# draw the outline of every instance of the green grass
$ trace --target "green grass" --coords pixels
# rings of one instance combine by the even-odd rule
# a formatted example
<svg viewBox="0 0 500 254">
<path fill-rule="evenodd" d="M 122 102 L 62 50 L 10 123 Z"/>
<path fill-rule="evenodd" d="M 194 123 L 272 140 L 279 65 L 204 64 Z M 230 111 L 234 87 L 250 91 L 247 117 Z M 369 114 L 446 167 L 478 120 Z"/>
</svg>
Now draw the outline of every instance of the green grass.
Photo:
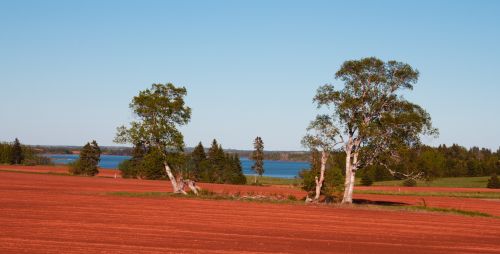
<svg viewBox="0 0 500 254">
<path fill-rule="evenodd" d="M 288 179 L 290 178 L 285 178 L 269 177 L 264 176 L 260 177 L 257 177 L 258 185 L 288 185 L 299 186 L 302 182 L 303 181 L 299 178 L 294 178 Z M 253 185 L 255 180 L 255 176 L 250 176 L 246 176 L 247 181 L 247 185 Z"/>
<path fill-rule="evenodd" d="M 471 211 L 452 208 L 429 207 L 423 206 L 407 206 L 405 207 L 401 207 L 405 210 L 412 211 L 424 211 L 431 212 L 448 213 L 466 216 L 475 217 L 482 217 L 499 218 L 496 216 L 494 216 L 490 214 L 476 211 Z"/>
<path fill-rule="evenodd" d="M 417 181 L 417 186 L 426 187 L 455 187 L 460 188 L 458 187 L 465 188 L 486 188 L 489 177 L 452 177 L 448 178 L 438 178 L 431 181 Z M 374 182 L 373 186 L 402 186 L 403 180 L 396 180 L 392 181 L 388 181 Z"/>
<path fill-rule="evenodd" d="M 286 197 L 278 197 L 274 195 L 263 197 L 256 196 L 251 193 L 242 194 L 238 193 L 233 194 L 221 193 L 223 194 L 216 193 L 206 190 L 202 190 L 199 196 L 197 196 L 190 192 L 186 195 L 173 193 L 163 192 L 108 192 L 104 194 L 109 195 L 126 197 L 149 198 L 186 198 L 191 199 L 214 200 L 219 200 L 240 201 L 247 202 L 270 203 L 293 204 L 304 204 L 304 201 L 298 200 L 295 197 L 291 198 L 290 196 Z"/>
<path fill-rule="evenodd" d="M 16 170 L 4 169 L 0 168 L 0 171 L 3 172 L 19 173 L 26 174 L 38 174 L 51 175 L 68 176 L 73 176 L 68 173 L 52 172 L 36 172 L 28 171 Z"/>
<path fill-rule="evenodd" d="M 448 197 L 471 198 L 492 199 L 500 199 L 500 192 L 423 192 L 401 191 L 402 192 L 397 191 L 393 191 L 371 190 L 355 190 L 355 194 L 371 194 L 384 195 L 407 196 L 425 196 Z"/>
</svg>

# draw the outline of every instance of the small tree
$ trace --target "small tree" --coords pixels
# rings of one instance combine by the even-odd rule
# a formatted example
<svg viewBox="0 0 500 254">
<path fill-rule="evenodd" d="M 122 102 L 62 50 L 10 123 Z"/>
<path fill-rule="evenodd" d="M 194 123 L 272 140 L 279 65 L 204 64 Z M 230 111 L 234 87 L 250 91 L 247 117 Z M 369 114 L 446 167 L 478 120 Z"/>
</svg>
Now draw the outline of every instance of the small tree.
<svg viewBox="0 0 500 254">
<path fill-rule="evenodd" d="M 343 177 L 341 171 L 341 169 L 337 167 L 333 156 L 329 156 L 329 158 L 325 167 L 327 168 L 324 172 L 324 180 L 321 186 L 320 191 L 321 194 L 326 196 L 328 200 L 331 198 L 337 201 L 342 198 L 343 186 Z M 308 192 L 308 195 L 316 195 L 318 184 L 318 176 L 320 173 L 322 166 L 322 153 L 316 150 L 312 150 L 310 158 L 310 169 L 304 170 L 299 173 L 299 174 L 303 181 L 302 189 Z"/>
<path fill-rule="evenodd" d="M 319 115 L 315 120 L 311 122 L 308 128 L 308 133 L 302 140 L 302 145 L 309 148 L 313 151 L 317 151 L 316 150 L 321 152 L 321 164 L 319 173 L 319 177 L 315 175 L 315 180 L 316 188 L 315 192 L 314 201 L 318 201 L 320 197 L 321 191 L 325 177 L 326 164 L 328 160 L 330 153 L 335 150 L 337 145 L 343 141 L 337 139 L 339 132 L 338 128 L 333 125 L 332 119 L 328 116 L 323 115 Z"/>
<path fill-rule="evenodd" d="M 261 177 L 263 175 L 264 171 L 264 144 L 261 137 L 259 137 L 259 136 L 255 138 L 254 143 L 254 150 L 251 156 L 251 159 L 254 160 L 254 165 L 252 165 L 252 169 L 257 175 Z M 256 175 L 254 183 L 257 183 L 257 177 Z"/>
<path fill-rule="evenodd" d="M 182 87 L 175 87 L 172 83 L 166 84 L 153 84 L 151 88 L 139 92 L 139 95 L 135 96 L 130 104 L 131 108 L 138 120 L 130 123 L 130 127 L 121 126 L 117 128 L 116 143 L 130 143 L 134 144 L 141 143 L 150 148 L 156 149 L 163 156 L 163 165 L 166 173 L 171 183 L 174 193 L 180 193 L 187 194 L 184 190 L 184 185 L 187 181 L 189 187 L 196 193 L 198 192 L 194 186 L 194 182 L 182 178 L 181 169 L 171 167 L 184 150 L 184 141 L 182 133 L 178 129 L 179 127 L 187 124 L 191 117 L 191 109 L 185 105 L 184 98 L 187 93 L 186 88 Z"/>
<path fill-rule="evenodd" d="M 17 137 L 15 140 L 12 148 L 11 159 L 11 164 L 21 164 L 24 159 L 24 157 L 22 147 Z"/>
<path fill-rule="evenodd" d="M 70 173 L 74 175 L 78 175 L 93 176 L 99 173 L 98 166 L 100 159 L 101 151 L 96 141 L 94 139 L 91 143 L 87 143 L 81 150 L 79 159 L 74 162 L 74 163 L 70 165 Z"/>
<path fill-rule="evenodd" d="M 496 189 L 500 189 L 500 181 L 497 175 L 495 174 L 494 173 L 488 181 L 487 188 Z"/>
</svg>

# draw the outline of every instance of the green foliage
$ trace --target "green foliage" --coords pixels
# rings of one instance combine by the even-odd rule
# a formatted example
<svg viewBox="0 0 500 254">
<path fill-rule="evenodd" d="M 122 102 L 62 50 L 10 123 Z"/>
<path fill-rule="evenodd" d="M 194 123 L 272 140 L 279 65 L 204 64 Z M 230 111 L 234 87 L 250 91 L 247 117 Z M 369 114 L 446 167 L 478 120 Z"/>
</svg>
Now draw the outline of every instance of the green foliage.
<svg viewBox="0 0 500 254">
<path fill-rule="evenodd" d="M 497 175 L 495 173 L 488 181 L 487 188 L 496 189 L 500 189 L 500 181 Z"/>
<path fill-rule="evenodd" d="M 184 158 L 183 154 L 184 146 L 183 134 L 178 129 L 179 127 L 185 125 L 189 122 L 191 115 L 191 109 L 185 105 L 184 98 L 188 91 L 183 87 L 175 87 L 172 83 L 166 84 L 153 84 L 151 88 L 139 92 L 139 95 L 135 96 L 130 104 L 131 108 L 138 120 L 130 123 L 130 127 L 121 126 L 117 128 L 116 143 L 122 143 L 143 144 L 149 152 L 144 158 L 144 163 L 146 163 L 148 168 L 143 172 L 148 179 L 155 179 L 162 178 L 163 174 L 156 167 L 160 160 L 159 153 L 165 165 L 166 163 L 172 169 L 174 176 L 184 174 L 182 169 Z M 137 174 L 141 177 L 141 171 Z"/>
<path fill-rule="evenodd" d="M 70 164 L 69 173 L 75 175 L 93 176 L 99 173 L 98 168 L 98 164 L 100 160 L 101 151 L 96 141 L 94 139 L 92 142 L 85 145 L 80 153 L 80 157 L 74 163 Z"/>
<path fill-rule="evenodd" d="M 255 149 L 252 154 L 251 159 L 254 160 L 254 165 L 252 165 L 252 169 L 257 175 L 262 176 L 264 172 L 264 144 L 261 137 L 256 137 L 254 141 L 254 149 Z M 255 178 L 256 183 L 257 182 L 257 178 Z"/>
<path fill-rule="evenodd" d="M 417 184 L 416 180 L 415 180 L 411 178 L 404 180 L 402 183 L 403 186 L 408 187 L 415 187 Z"/>
<path fill-rule="evenodd" d="M 0 143 L 0 163 L 3 164 L 10 164 L 12 160 L 12 145 L 8 143 Z"/>
<path fill-rule="evenodd" d="M 21 164 L 24 159 L 24 156 L 21 145 L 18 139 L 16 138 L 13 145 L 11 153 L 12 153 L 11 162 L 11 164 Z"/>
<path fill-rule="evenodd" d="M 340 168 L 335 166 L 336 164 L 333 156 L 329 156 L 326 167 L 325 174 L 325 179 L 321 190 L 321 194 L 331 198 L 332 196 L 335 201 L 340 201 L 341 196 L 344 189 L 343 175 Z M 315 189 L 316 185 L 315 181 L 315 177 L 319 176 L 321 164 L 321 154 L 317 151 L 313 151 L 311 158 L 311 168 L 303 170 L 299 174 L 303 181 L 302 189 L 306 191 L 310 194 L 314 194 Z"/>
<path fill-rule="evenodd" d="M 371 186 L 373 184 L 373 180 L 371 176 L 367 173 L 365 172 L 362 177 L 361 180 L 361 185 L 364 186 Z"/>
<path fill-rule="evenodd" d="M 238 156 L 225 153 L 220 145 L 214 140 L 212 147 L 209 151 L 209 156 L 207 157 L 204 151 L 203 145 L 200 143 L 190 155 L 185 155 L 181 153 L 168 153 L 166 159 L 171 167 L 178 169 L 177 171 L 182 177 L 204 182 L 238 184 L 246 184 L 246 178 L 243 174 L 241 163 Z M 164 169 L 164 163 L 165 157 L 158 149 L 150 148 L 146 154 L 139 152 L 135 154 L 131 159 L 123 162 L 119 165 L 123 177 L 127 178 L 156 179 L 166 179 L 168 178 Z M 133 149 L 139 151 L 143 150 L 136 147 Z"/>
<path fill-rule="evenodd" d="M 0 143 L 0 164 L 14 164 L 21 164 L 29 166 L 40 165 L 49 165 L 53 164 L 50 158 L 37 154 L 37 150 L 30 146 L 22 145 L 16 137 L 16 141 L 13 143 Z"/>
<path fill-rule="evenodd" d="M 222 147 L 218 144 L 216 140 L 214 139 L 210 148 L 206 159 L 200 162 L 201 181 L 206 182 L 218 183 L 241 184 L 246 184 L 246 178 L 243 173 L 242 167 L 239 158 L 236 154 L 232 155 L 225 153 Z"/>
<path fill-rule="evenodd" d="M 188 156 L 186 168 L 187 168 L 187 178 L 194 180 L 200 180 L 202 177 L 203 169 L 208 166 L 204 163 L 207 159 L 207 154 L 206 156 L 205 150 L 201 142 L 199 142 L 199 143 L 195 148 L 192 153 Z"/>
<path fill-rule="evenodd" d="M 421 180 L 417 180 L 417 186 L 436 187 L 441 187 L 464 188 L 484 188 L 487 184 L 489 177 L 449 177 L 447 178 L 436 178 L 431 181 Z M 401 186 L 403 181 L 404 180 L 392 180 L 390 181 L 383 181 L 374 183 L 375 186 Z"/>
</svg>

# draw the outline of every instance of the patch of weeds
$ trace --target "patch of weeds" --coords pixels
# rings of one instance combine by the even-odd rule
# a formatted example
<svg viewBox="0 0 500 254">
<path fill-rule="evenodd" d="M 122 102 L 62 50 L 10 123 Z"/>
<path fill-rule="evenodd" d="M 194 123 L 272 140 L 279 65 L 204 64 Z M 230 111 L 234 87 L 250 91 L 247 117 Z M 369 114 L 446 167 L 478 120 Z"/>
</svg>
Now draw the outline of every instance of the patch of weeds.
<svg viewBox="0 0 500 254">
<path fill-rule="evenodd" d="M 436 212 L 449 213 L 467 216 L 474 217 L 491 217 L 495 218 L 497 217 L 487 213 L 486 213 L 475 211 L 464 210 L 452 208 L 429 207 L 427 207 L 429 206 L 407 206 L 409 207 L 404 207 L 405 209 L 412 210 L 423 211 Z"/>
<path fill-rule="evenodd" d="M 50 175 L 67 176 L 74 176 L 70 174 L 69 173 L 53 172 L 40 172 L 28 171 L 16 170 L 4 169 L 0 169 L 1 172 L 17 173 L 28 174 L 35 174 Z"/>
</svg>

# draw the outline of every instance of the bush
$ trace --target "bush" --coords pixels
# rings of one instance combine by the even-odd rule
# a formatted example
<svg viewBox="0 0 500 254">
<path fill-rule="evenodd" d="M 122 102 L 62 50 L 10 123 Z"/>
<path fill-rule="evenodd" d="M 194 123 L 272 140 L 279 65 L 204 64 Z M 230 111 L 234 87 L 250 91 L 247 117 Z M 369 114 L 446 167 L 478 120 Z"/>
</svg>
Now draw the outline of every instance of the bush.
<svg viewBox="0 0 500 254">
<path fill-rule="evenodd" d="M 404 180 L 402 184 L 403 186 L 408 187 L 415 187 L 417 184 L 416 180 L 415 180 L 411 178 Z"/>
<path fill-rule="evenodd" d="M 371 186 L 373 183 L 372 177 L 366 172 L 365 171 L 361 179 L 361 185 L 364 186 Z"/>
<path fill-rule="evenodd" d="M 333 168 L 325 170 L 325 179 L 321 190 L 321 194 L 326 195 L 324 196 L 330 197 L 334 200 L 341 200 L 344 188 L 344 183 L 343 185 L 344 178 L 339 168 Z M 319 172 L 315 170 L 304 170 L 300 172 L 301 179 L 303 177 L 303 184 L 302 189 L 303 189 L 311 194 L 314 194 L 316 185 L 315 182 L 315 176 L 319 176 Z"/>
<path fill-rule="evenodd" d="M 118 168 L 121 172 L 121 176 L 124 178 L 136 178 L 138 174 L 138 168 L 134 160 L 125 160 L 119 164 L 118 167 Z"/>
<path fill-rule="evenodd" d="M 487 188 L 496 189 L 500 189 L 500 181 L 497 175 L 495 174 L 494 173 L 488 181 Z"/>
</svg>

